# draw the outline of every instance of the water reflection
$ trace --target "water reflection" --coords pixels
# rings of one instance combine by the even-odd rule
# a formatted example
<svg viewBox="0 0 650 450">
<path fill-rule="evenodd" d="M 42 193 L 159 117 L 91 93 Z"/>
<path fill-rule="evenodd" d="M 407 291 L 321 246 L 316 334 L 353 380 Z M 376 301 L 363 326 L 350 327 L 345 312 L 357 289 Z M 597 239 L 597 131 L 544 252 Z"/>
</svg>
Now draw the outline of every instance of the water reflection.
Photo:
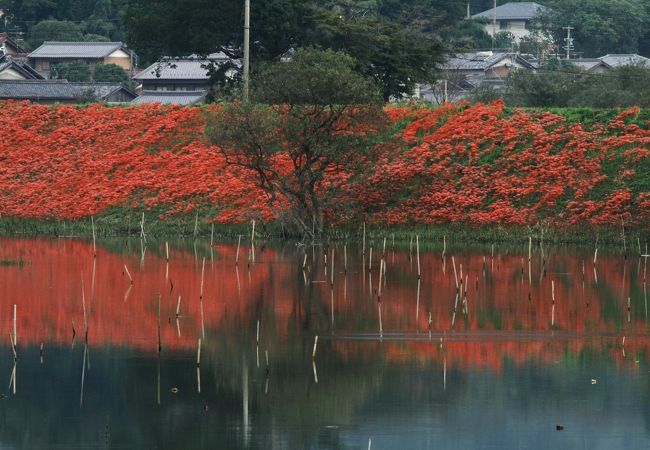
<svg viewBox="0 0 650 450">
<path fill-rule="evenodd" d="M 22 264 L 0 266 L 0 311 L 5 311 L 4 335 L 16 340 L 16 361 L 8 338 L 0 356 L 0 370 L 10 382 L 0 402 L 2 445 L 29 448 L 56 446 L 155 448 L 367 448 L 370 439 L 374 448 L 550 448 L 647 448 L 650 443 L 647 295 L 644 258 L 630 258 L 600 249 L 596 266 L 592 251 L 561 248 L 533 249 L 523 248 L 428 249 L 420 239 L 402 250 L 381 241 L 367 244 L 365 256 L 362 246 L 256 246 L 243 261 L 240 242 L 210 246 L 202 242 L 98 242 L 96 259 L 92 244 L 75 240 L 1 239 L 0 260 L 23 260 Z"/>
</svg>

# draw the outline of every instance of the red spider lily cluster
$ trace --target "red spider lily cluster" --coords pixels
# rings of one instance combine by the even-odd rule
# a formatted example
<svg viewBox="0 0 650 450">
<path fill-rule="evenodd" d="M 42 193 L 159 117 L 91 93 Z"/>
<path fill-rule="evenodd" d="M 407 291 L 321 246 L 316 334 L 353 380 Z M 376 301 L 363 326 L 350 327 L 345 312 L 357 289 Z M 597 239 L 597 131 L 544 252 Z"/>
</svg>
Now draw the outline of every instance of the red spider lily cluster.
<svg viewBox="0 0 650 450">
<path fill-rule="evenodd" d="M 650 223 L 650 190 L 647 179 L 650 168 L 650 133 L 647 123 L 640 127 L 635 121 L 639 108 L 628 109 L 610 122 L 587 128 L 552 113 L 517 111 L 508 115 L 500 102 L 484 105 L 447 105 L 433 110 L 410 107 L 387 107 L 386 112 L 399 131 L 395 137 L 376 147 L 365 159 L 366 167 L 348 167 L 343 163 L 328 172 L 318 189 L 329 198 L 327 216 L 333 224 L 359 220 L 391 224 L 426 224 L 454 222 L 480 224 L 512 224 L 529 225 L 543 222 L 557 226 L 584 224 L 614 226 Z M 200 108 L 153 105 L 131 107 L 34 105 L 21 102 L 0 103 L 0 215 L 5 216 L 56 219 L 80 219 L 118 206 L 165 210 L 165 216 L 187 213 L 198 208 L 210 208 L 219 223 L 242 222 L 254 217 L 271 222 L 288 203 L 269 204 L 269 197 L 257 186 L 255 174 L 239 167 L 228 165 L 217 147 L 207 144 L 204 138 L 206 116 Z"/>
</svg>

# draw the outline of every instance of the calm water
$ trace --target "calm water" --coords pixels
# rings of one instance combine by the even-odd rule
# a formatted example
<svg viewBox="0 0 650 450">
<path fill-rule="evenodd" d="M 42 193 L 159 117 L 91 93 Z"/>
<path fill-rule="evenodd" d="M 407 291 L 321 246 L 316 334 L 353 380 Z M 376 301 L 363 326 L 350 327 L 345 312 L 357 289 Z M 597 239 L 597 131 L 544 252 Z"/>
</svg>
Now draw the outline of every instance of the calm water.
<svg viewBox="0 0 650 450">
<path fill-rule="evenodd" d="M 593 249 L 534 248 L 529 264 L 527 247 L 449 247 L 446 254 L 421 242 L 419 283 L 416 249 L 387 247 L 382 271 L 381 242 L 374 241 L 372 266 L 359 246 L 255 246 L 255 261 L 248 264 L 250 241 L 242 245 L 236 266 L 237 243 L 211 246 L 204 242 L 170 242 L 168 263 L 164 242 L 150 243 L 143 251 L 138 240 L 101 242 L 93 259 L 93 244 L 75 239 L 0 239 L 0 269 L 0 448 L 109 448 L 338 449 L 511 448 L 650 449 L 650 351 L 645 260 L 636 256 L 625 259 L 620 251 L 600 251 L 594 271 Z M 9 337 L 14 333 L 13 304 L 18 358 L 15 365 Z M 199 338 L 201 342 L 200 365 L 196 364 Z M 23 264 L 6 264 L 7 260 L 21 260 Z M 312 362 L 315 336 L 319 338 Z"/>
</svg>

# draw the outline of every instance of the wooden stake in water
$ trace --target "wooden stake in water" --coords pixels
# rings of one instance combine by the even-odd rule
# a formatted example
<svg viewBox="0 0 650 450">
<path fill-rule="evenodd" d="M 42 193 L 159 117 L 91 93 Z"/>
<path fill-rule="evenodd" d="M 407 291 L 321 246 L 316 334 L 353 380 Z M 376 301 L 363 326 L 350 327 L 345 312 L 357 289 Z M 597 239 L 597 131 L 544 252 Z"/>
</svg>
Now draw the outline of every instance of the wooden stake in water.
<svg viewBox="0 0 650 450">
<path fill-rule="evenodd" d="M 10 342 L 14 358 L 14 362 L 15 361 L 17 360 L 17 356 L 15 339 L 10 330 L 9 334 L 10 338 Z"/>
<path fill-rule="evenodd" d="M 383 339 L 383 328 L 382 319 L 381 306 L 381 302 L 378 302 L 379 321 L 380 333 L 380 339 Z"/>
<path fill-rule="evenodd" d="M 157 320 L 158 330 L 158 353 L 160 353 L 162 349 L 161 342 L 161 326 L 160 322 L 161 306 L 161 295 L 159 291 L 158 296 L 158 315 Z"/>
<path fill-rule="evenodd" d="M 372 247 L 370 247 L 369 254 L 369 259 L 368 270 L 370 273 L 372 266 Z"/>
<path fill-rule="evenodd" d="M 532 237 L 529 237 L 529 241 L 528 256 L 528 260 L 531 261 L 532 249 Z"/>
<path fill-rule="evenodd" d="M 421 281 L 422 280 L 418 279 L 417 287 L 416 300 L 416 328 L 418 327 L 419 315 L 419 309 L 420 293 L 420 289 Z"/>
<path fill-rule="evenodd" d="M 364 221 L 363 225 L 363 229 L 362 248 L 362 255 L 365 256 L 366 242 L 366 225 Z"/>
<path fill-rule="evenodd" d="M 17 319 L 16 321 L 17 315 L 17 306 L 15 303 L 13 306 L 13 336 L 14 348 L 17 344 Z"/>
<path fill-rule="evenodd" d="M 205 257 L 203 257 L 202 262 L 201 280 L 200 287 L 200 300 L 202 300 L 203 296 L 204 277 L 205 261 Z"/>
<path fill-rule="evenodd" d="M 194 227 L 193 236 L 196 238 L 198 234 L 198 211 L 195 216 L 195 223 Z"/>
<path fill-rule="evenodd" d="M 261 321 L 257 320 L 256 341 L 256 344 L 259 344 L 260 326 L 260 322 Z"/>
<path fill-rule="evenodd" d="M 133 280 L 129 271 L 126 265 L 127 264 L 124 264 L 124 268 L 127 275 L 129 279 L 131 284 L 133 284 Z"/>
<path fill-rule="evenodd" d="M 597 262 L 598 247 L 595 248 L 593 263 L 595 267 L 596 264 Z"/>
<path fill-rule="evenodd" d="M 92 215 L 91 218 L 92 233 L 93 239 L 93 254 L 96 258 L 97 253 L 96 250 L 96 236 L 94 224 L 94 218 Z"/>
<path fill-rule="evenodd" d="M 166 261 L 169 261 L 169 246 L 167 240 L 165 243 L 166 257 Z"/>
<path fill-rule="evenodd" d="M 210 246 L 213 246 L 214 232 L 214 221 L 211 225 L 211 233 L 210 242 Z"/>
<path fill-rule="evenodd" d="M 345 243 L 344 246 L 344 275 L 347 275 L 347 247 Z"/>
<path fill-rule="evenodd" d="M 196 362 L 197 368 L 200 364 L 201 352 L 201 338 L 198 338 L 197 351 L 197 357 Z"/>
<path fill-rule="evenodd" d="M 255 262 L 255 253 L 254 246 L 255 226 L 255 220 L 253 220 L 252 223 L 251 243 L 251 257 L 252 262 Z"/>
<path fill-rule="evenodd" d="M 240 248 L 241 238 L 243 236 L 239 235 L 238 237 L 238 241 L 236 253 L 235 263 L 237 266 L 238 262 L 238 257 Z"/>
<path fill-rule="evenodd" d="M 454 271 L 455 283 L 457 293 L 459 290 L 459 286 L 458 277 L 456 269 L 455 260 L 454 256 L 452 256 L 452 263 Z"/>
<path fill-rule="evenodd" d="M 332 249 L 331 264 L 331 286 L 333 289 L 334 283 L 334 249 Z"/>
<path fill-rule="evenodd" d="M 318 339 L 318 335 L 316 335 L 314 341 L 312 353 L 312 359 L 315 359 L 317 347 Z"/>
<path fill-rule="evenodd" d="M 145 243 L 146 243 L 146 237 L 144 229 L 145 215 L 144 210 L 142 214 L 141 225 L 141 236 Z"/>
<path fill-rule="evenodd" d="M 88 338 L 88 326 L 86 310 L 85 301 L 85 293 L 84 284 L 83 271 L 82 274 L 81 280 L 82 296 L 82 302 L 84 321 L 85 337 L 86 342 Z"/>
<path fill-rule="evenodd" d="M 422 277 L 421 276 L 420 258 L 419 253 L 419 237 L 420 236 L 416 235 L 416 248 L 417 266 L 417 270 L 418 278 Z"/>
<path fill-rule="evenodd" d="M 446 235 L 443 235 L 443 248 L 442 257 L 444 260 L 444 258 L 446 254 Z"/>
<path fill-rule="evenodd" d="M 381 259 L 380 262 L 379 278 L 378 285 L 378 299 L 382 298 L 381 297 L 382 279 L 383 271 L 384 259 Z"/>
<path fill-rule="evenodd" d="M 180 310 L 181 299 L 181 296 L 179 295 L 177 304 L 176 313 L 176 318 L 180 317 L 179 316 Z"/>
</svg>

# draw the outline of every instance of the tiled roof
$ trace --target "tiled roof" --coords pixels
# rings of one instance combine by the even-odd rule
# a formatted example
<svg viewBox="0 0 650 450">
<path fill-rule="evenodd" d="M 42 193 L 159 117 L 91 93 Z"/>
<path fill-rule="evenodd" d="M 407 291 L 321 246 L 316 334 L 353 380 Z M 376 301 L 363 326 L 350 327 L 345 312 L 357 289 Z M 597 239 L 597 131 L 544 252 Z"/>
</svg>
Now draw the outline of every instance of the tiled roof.
<svg viewBox="0 0 650 450">
<path fill-rule="evenodd" d="M 132 101 L 133 104 L 152 103 L 174 104 L 185 105 L 199 103 L 205 100 L 206 91 L 144 91 L 141 95 Z"/>
<path fill-rule="evenodd" d="M 642 65 L 650 69 L 650 59 L 637 54 L 607 54 L 597 59 L 613 67 L 617 67 L 629 65 Z"/>
<path fill-rule="evenodd" d="M 496 20 L 531 20 L 538 12 L 542 12 L 547 8 L 542 5 L 532 2 L 510 2 L 490 9 L 474 15 L 471 17 L 474 18 L 485 17 L 491 19 L 494 17 L 494 13 L 496 13 Z"/>
<path fill-rule="evenodd" d="M 0 80 L 0 99 L 13 99 L 51 101 L 71 101 L 77 99 L 80 91 L 65 80 Z"/>
<path fill-rule="evenodd" d="M 8 55 L 2 57 L 0 55 L 0 73 L 9 68 L 11 68 L 22 74 L 26 79 L 43 79 L 43 76 L 25 62 L 20 60 L 17 60 Z"/>
<path fill-rule="evenodd" d="M 570 63 L 587 71 L 591 70 L 598 66 L 601 66 L 605 68 L 611 68 L 601 60 L 597 58 L 582 58 L 580 59 L 574 59 L 568 60 Z"/>
<path fill-rule="evenodd" d="M 208 80 L 209 76 L 207 66 L 211 63 L 219 65 L 230 61 L 226 55 L 222 53 L 214 53 L 205 58 L 196 57 L 195 55 L 185 58 L 168 58 L 150 65 L 133 78 L 137 80 Z M 240 66 L 240 60 L 232 60 L 234 66 Z"/>
<path fill-rule="evenodd" d="M 127 47 L 121 42 L 63 42 L 47 41 L 29 55 L 30 58 L 102 58 L 107 56 L 119 49 L 124 49 Z"/>
<path fill-rule="evenodd" d="M 121 83 L 101 82 L 71 82 L 70 84 L 74 87 L 81 93 L 88 91 L 92 91 L 93 95 L 98 99 L 105 99 L 115 92 L 122 89 L 131 94 L 132 98 L 137 97 L 133 92 L 126 88 Z"/>
<path fill-rule="evenodd" d="M 507 52 L 489 52 L 473 52 L 452 54 L 448 56 L 446 61 L 442 66 L 442 70 L 471 71 L 483 71 L 509 56 L 513 57 L 519 63 L 530 68 L 534 68 L 534 63 L 526 60 L 518 54 Z"/>
<path fill-rule="evenodd" d="M 168 80 L 172 79 L 176 80 L 180 79 L 191 80 L 209 80 L 208 69 L 204 66 L 208 63 L 206 60 L 192 59 L 181 59 L 169 60 L 155 63 L 145 69 L 133 78 L 139 80 Z"/>
</svg>

